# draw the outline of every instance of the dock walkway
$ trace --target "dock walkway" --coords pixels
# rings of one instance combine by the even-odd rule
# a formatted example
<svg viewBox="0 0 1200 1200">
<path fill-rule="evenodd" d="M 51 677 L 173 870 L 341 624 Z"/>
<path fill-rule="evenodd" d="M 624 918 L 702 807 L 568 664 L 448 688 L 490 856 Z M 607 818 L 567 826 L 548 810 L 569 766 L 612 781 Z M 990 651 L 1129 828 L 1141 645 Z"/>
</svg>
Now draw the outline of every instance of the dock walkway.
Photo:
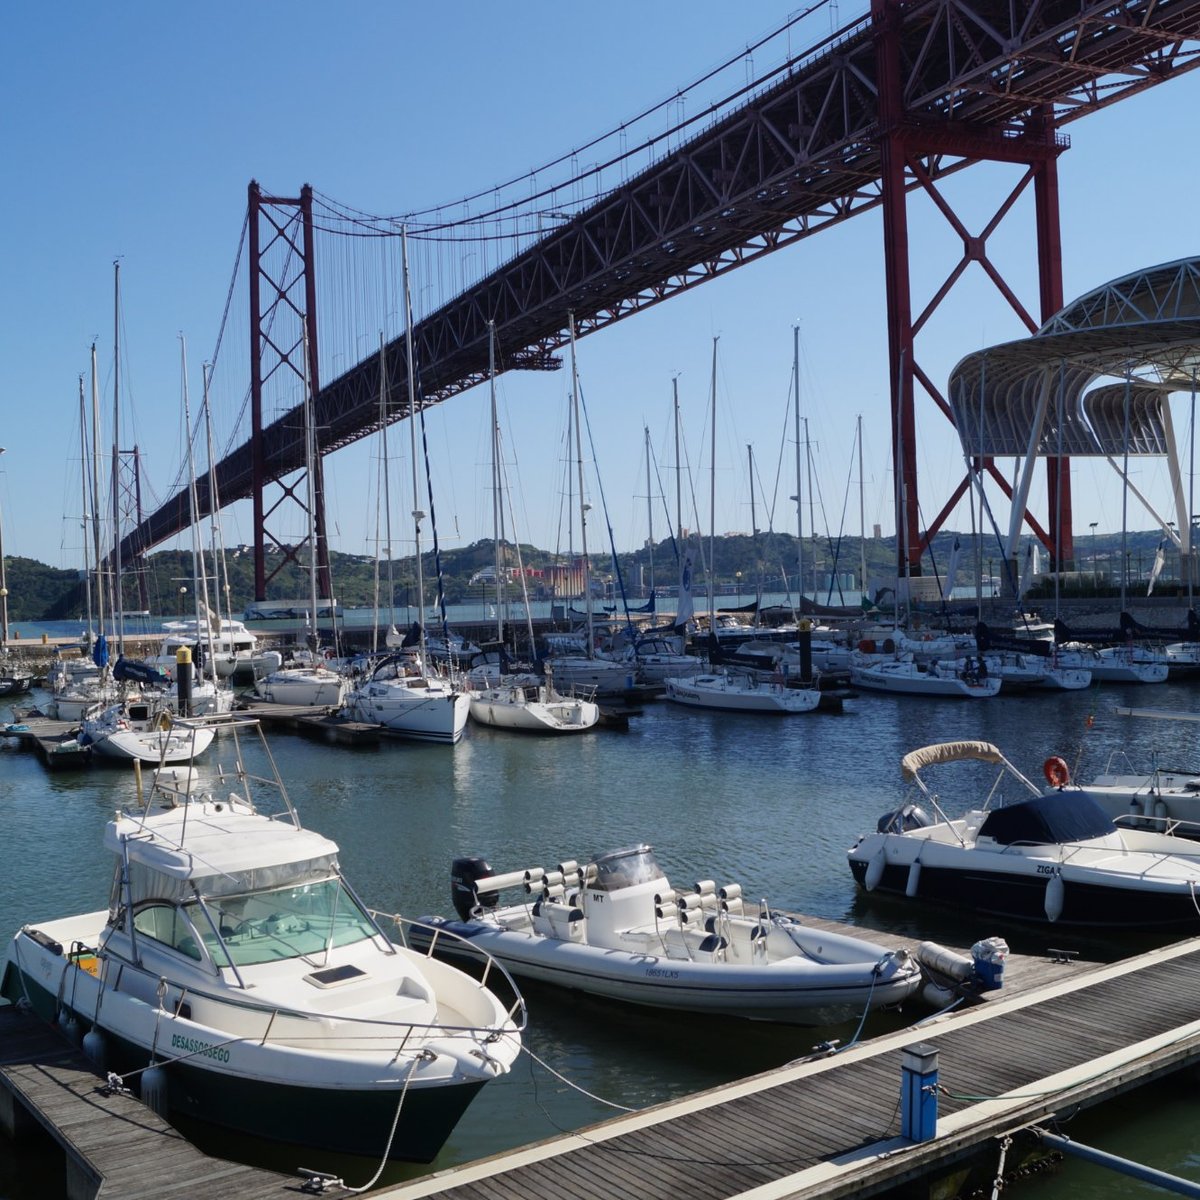
<svg viewBox="0 0 1200 1200">
<path fill-rule="evenodd" d="M 65 1152 L 67 1160 L 67 1193 L 71 1200 L 89 1200 L 102 1192 L 106 1200 L 120 1200 L 124 1197 L 185 1197 L 189 1200 L 279 1200 L 297 1193 L 297 1180 L 265 1170 L 235 1164 L 203 1154 L 160 1117 L 130 1094 L 102 1094 L 103 1080 L 77 1048 L 54 1027 L 14 1006 L 0 1009 L 0 1122 L 16 1136 L 32 1120 L 42 1127 Z"/>
<path fill-rule="evenodd" d="M 999 1137 L 1075 1105 L 1094 1104 L 1200 1059 L 1200 941 L 1193 940 L 1107 966 L 1077 965 L 1066 979 L 994 999 L 967 1012 L 943 1015 L 926 1024 L 859 1044 L 831 1056 L 798 1062 L 763 1074 L 379 1192 L 393 1200 L 435 1196 L 455 1200 L 518 1200 L 562 1194 L 564 1180 L 579 1198 L 619 1195 L 635 1200 L 684 1195 L 691 1200 L 793 1200 L 871 1195 L 957 1162 Z M 940 1058 L 939 1120 L 935 1139 L 914 1144 L 899 1137 L 902 1048 L 919 1042 L 934 1046 Z"/>
</svg>

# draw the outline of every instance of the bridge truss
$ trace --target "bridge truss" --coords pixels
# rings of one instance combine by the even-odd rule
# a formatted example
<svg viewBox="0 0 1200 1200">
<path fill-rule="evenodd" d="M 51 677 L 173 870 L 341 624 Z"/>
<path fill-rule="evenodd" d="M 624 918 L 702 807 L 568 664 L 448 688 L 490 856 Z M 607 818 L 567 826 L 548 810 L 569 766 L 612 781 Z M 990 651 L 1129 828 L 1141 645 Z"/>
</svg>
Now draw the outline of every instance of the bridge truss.
<svg viewBox="0 0 1200 1200">
<path fill-rule="evenodd" d="M 969 485 L 966 477 L 926 531 L 918 526 L 914 393 L 918 384 L 948 417 L 950 407 L 918 361 L 918 335 L 967 265 L 978 262 L 1032 332 L 1062 306 L 1056 159 L 1068 147 L 1061 126 L 1189 71 L 1200 63 L 1200 0 L 872 0 L 872 13 L 798 56 L 740 105 L 619 187 L 565 215 L 568 219 L 414 326 L 414 356 L 421 383 L 415 408 L 445 400 L 487 378 L 489 321 L 495 321 L 498 345 L 517 348 L 498 362 L 497 370 L 553 367 L 566 340 L 569 313 L 583 336 L 868 210 L 883 209 L 899 543 L 915 573 L 924 547 Z M 298 410 L 269 424 L 216 466 L 220 505 L 249 497 L 304 465 L 304 434 Z M 934 298 L 914 316 L 908 269 L 907 199 L 917 189 L 930 196 L 963 241 L 963 256 Z M 379 427 L 381 364 L 373 355 L 321 387 L 314 401 L 322 454 L 356 441 Z M 1029 185 L 1034 193 L 1039 294 L 1036 317 L 1025 309 L 987 254 L 987 239 Z M 941 179 L 983 160 L 1022 164 L 1027 171 L 982 232 L 972 233 L 938 190 Z M 1050 459 L 1051 520 L 1034 529 L 1062 566 L 1072 558 L 1068 459 Z M 188 523 L 186 496 L 175 496 L 129 536 L 147 547 L 174 535 Z M 403 367 L 387 371 L 387 419 L 398 420 L 414 410 Z M 308 255 L 305 310 L 311 322 L 317 287 Z M 391 363 L 406 363 L 403 336 L 386 348 Z M 972 465 L 989 472 L 1011 496 L 1013 491 L 990 459 Z M 210 505 L 206 486 L 199 500 L 204 513 Z"/>
</svg>

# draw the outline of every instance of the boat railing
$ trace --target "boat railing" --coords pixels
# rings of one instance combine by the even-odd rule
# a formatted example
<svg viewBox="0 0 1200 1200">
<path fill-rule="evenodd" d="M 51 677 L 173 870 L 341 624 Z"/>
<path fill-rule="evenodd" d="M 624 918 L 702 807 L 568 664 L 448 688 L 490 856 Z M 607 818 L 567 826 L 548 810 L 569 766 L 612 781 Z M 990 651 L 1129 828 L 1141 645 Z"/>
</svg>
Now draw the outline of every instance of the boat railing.
<svg viewBox="0 0 1200 1200">
<path fill-rule="evenodd" d="M 120 991 L 121 976 L 126 971 L 132 971 L 154 981 L 160 1005 L 179 1017 L 197 1000 L 267 1018 L 262 1033 L 241 1033 L 230 1038 L 229 1042 L 255 1043 L 264 1046 L 270 1043 L 274 1031 L 278 1042 L 292 1044 L 306 1039 L 291 1031 L 275 1031 L 276 1022 L 292 1020 L 302 1022 L 333 1021 L 339 1028 L 337 1041 L 340 1051 L 373 1053 L 399 1035 L 400 1040 L 395 1050 L 397 1058 L 414 1038 L 459 1038 L 490 1042 L 510 1034 L 523 1032 L 528 1021 L 525 1001 L 508 972 L 499 964 L 494 964 L 502 972 L 515 993 L 516 1001 L 506 1012 L 506 1020 L 512 1024 L 512 1029 L 491 1025 L 453 1025 L 438 1021 L 409 1021 L 266 1004 L 227 993 L 218 994 L 193 985 L 178 984 L 179 994 L 168 1003 L 160 975 L 110 947 L 105 948 L 104 959 L 116 962 L 122 968 L 111 990 Z M 363 1034 L 352 1040 L 370 1043 L 362 1046 L 347 1045 L 346 1030 L 363 1029 Z M 310 1040 L 328 1041 L 329 1034 L 318 1034 Z M 107 987 L 106 970 L 101 976 L 101 991 Z M 486 977 L 480 985 L 487 988 Z"/>
<path fill-rule="evenodd" d="M 1131 812 L 1120 814 L 1113 818 L 1114 824 L 1121 829 L 1129 829 L 1145 831 L 1148 824 L 1156 827 L 1155 831 L 1170 836 L 1176 836 L 1193 840 L 1200 839 L 1200 822 L 1170 816 L 1151 813 L 1136 814 Z M 1196 848 L 1196 853 L 1200 856 L 1200 843 Z"/>
<path fill-rule="evenodd" d="M 396 928 L 405 949 L 432 959 L 440 939 L 455 941 L 455 952 L 469 951 L 469 956 L 481 963 L 480 986 L 490 991 L 496 991 L 492 982 L 493 973 L 502 976 L 511 996 L 507 1016 L 519 1031 L 523 1031 L 527 1023 L 527 1010 L 524 997 L 509 970 L 490 953 L 467 938 L 440 927 L 427 925 L 415 919 L 367 908 L 368 913 L 376 922 L 389 921 Z M 428 943 L 423 948 L 413 945 L 408 935 L 409 930 L 419 926 L 424 936 L 421 940 Z"/>
</svg>

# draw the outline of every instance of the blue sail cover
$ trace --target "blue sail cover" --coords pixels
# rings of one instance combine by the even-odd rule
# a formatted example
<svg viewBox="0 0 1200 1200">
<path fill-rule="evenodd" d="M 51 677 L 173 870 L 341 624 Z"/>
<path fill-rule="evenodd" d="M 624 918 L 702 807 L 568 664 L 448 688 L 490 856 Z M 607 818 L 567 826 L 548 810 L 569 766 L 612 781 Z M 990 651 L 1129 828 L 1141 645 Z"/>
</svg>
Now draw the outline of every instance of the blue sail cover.
<svg viewBox="0 0 1200 1200">
<path fill-rule="evenodd" d="M 100 634 L 97 638 L 92 651 L 92 659 L 96 666 L 102 669 L 106 666 L 109 660 L 109 655 L 107 639 L 104 634 Z"/>
<path fill-rule="evenodd" d="M 139 683 L 164 686 L 169 685 L 171 681 L 169 677 L 150 665 L 136 660 L 129 660 L 121 656 L 117 660 L 113 668 L 113 678 L 118 681 L 130 681 Z"/>
<path fill-rule="evenodd" d="M 979 837 L 990 837 L 1001 845 L 1030 844 L 1040 845 L 1072 843 L 1104 836 L 1114 831 L 1114 823 L 1093 797 L 1079 793 L 1056 792 L 993 810 L 988 814 L 979 830 Z"/>
</svg>

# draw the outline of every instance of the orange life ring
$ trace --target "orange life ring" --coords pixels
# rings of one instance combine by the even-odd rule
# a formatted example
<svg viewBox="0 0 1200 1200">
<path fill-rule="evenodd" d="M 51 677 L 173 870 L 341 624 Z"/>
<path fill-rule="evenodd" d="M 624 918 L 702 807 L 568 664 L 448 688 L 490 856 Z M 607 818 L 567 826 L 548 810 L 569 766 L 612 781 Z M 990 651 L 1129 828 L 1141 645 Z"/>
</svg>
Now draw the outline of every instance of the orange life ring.
<svg viewBox="0 0 1200 1200">
<path fill-rule="evenodd" d="M 1044 761 L 1043 767 L 1044 776 L 1051 786 L 1060 789 L 1066 786 L 1070 781 L 1070 774 L 1068 766 L 1064 759 L 1058 756 L 1053 756 Z"/>
</svg>

